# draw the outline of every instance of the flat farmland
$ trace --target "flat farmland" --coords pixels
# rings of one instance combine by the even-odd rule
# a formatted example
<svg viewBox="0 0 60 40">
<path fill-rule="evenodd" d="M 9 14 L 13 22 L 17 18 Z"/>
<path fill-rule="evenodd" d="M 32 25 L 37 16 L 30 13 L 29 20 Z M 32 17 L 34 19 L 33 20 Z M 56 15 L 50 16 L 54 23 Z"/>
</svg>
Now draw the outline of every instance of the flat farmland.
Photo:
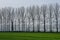
<svg viewBox="0 0 60 40">
<path fill-rule="evenodd" d="M 0 40 L 60 40 L 60 33 L 39 33 L 41 32 L 37 33 L 30 32 L 32 33 L 28 32 L 0 32 Z"/>
</svg>

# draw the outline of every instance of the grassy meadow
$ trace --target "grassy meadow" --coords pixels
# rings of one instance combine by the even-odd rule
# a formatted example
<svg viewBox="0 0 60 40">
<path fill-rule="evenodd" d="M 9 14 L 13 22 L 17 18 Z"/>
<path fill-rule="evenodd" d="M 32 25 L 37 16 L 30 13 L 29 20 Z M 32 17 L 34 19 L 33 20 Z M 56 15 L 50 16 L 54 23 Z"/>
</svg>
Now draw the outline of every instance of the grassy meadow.
<svg viewBox="0 0 60 40">
<path fill-rule="evenodd" d="M 32 33 L 26 32 L 0 32 L 0 40 L 60 40 L 60 33 L 34 33 L 30 32 Z"/>
</svg>

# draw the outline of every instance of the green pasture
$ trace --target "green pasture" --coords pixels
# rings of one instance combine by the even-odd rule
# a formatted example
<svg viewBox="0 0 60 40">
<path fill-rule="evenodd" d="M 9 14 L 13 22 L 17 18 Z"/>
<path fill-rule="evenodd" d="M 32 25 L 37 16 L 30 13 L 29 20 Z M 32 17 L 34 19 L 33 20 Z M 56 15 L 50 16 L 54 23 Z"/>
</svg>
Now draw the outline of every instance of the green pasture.
<svg viewBox="0 0 60 40">
<path fill-rule="evenodd" d="M 32 33 L 26 32 L 0 32 L 0 40 L 60 40 L 60 33 L 34 33 L 30 32 Z"/>
</svg>

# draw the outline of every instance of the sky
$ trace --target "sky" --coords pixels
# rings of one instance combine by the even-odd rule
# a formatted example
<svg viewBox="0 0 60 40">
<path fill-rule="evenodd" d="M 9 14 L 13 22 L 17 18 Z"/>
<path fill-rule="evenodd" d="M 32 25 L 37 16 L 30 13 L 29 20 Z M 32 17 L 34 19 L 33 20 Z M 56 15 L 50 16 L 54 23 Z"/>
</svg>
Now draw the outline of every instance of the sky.
<svg viewBox="0 0 60 40">
<path fill-rule="evenodd" d="M 3 7 L 17 7 L 26 6 L 24 7 L 35 5 L 39 5 L 39 6 L 43 4 L 53 4 L 57 3 L 60 4 L 60 0 L 0 0 L 0 8 Z"/>
</svg>

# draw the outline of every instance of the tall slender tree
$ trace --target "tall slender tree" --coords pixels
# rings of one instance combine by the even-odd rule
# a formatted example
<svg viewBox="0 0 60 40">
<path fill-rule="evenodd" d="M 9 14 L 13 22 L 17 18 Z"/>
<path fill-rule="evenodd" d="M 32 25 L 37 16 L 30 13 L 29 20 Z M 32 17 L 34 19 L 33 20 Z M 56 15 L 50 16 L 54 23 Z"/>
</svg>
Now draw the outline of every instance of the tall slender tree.
<svg viewBox="0 0 60 40">
<path fill-rule="evenodd" d="M 47 5 L 43 5 L 42 8 L 43 15 L 44 19 L 44 33 L 46 30 L 46 26 L 45 25 L 46 21 L 45 23 L 46 13 Z"/>
<path fill-rule="evenodd" d="M 59 7 L 58 3 L 56 3 L 55 8 L 55 12 L 56 24 L 56 29 L 58 33 L 58 15 Z"/>
<path fill-rule="evenodd" d="M 40 30 L 40 9 L 38 5 L 36 10 L 38 18 L 38 23 L 37 27 L 38 29 L 38 33 Z"/>
<path fill-rule="evenodd" d="M 31 6 L 33 7 L 30 7 L 30 14 L 32 19 L 33 27 L 33 33 L 34 31 L 34 24 L 35 12 L 35 6 Z"/>
<path fill-rule="evenodd" d="M 49 20 L 50 28 L 50 32 L 52 32 L 52 16 L 53 8 L 52 3 L 49 7 L 49 12 L 50 16 Z"/>
<path fill-rule="evenodd" d="M 24 20 L 25 8 L 23 7 L 21 7 L 21 11 L 22 23 L 22 31 L 25 31 L 25 24 Z"/>
<path fill-rule="evenodd" d="M 11 19 L 11 31 L 14 31 L 13 21 L 14 19 L 14 9 L 13 7 L 11 14 L 12 12 Z"/>
</svg>

